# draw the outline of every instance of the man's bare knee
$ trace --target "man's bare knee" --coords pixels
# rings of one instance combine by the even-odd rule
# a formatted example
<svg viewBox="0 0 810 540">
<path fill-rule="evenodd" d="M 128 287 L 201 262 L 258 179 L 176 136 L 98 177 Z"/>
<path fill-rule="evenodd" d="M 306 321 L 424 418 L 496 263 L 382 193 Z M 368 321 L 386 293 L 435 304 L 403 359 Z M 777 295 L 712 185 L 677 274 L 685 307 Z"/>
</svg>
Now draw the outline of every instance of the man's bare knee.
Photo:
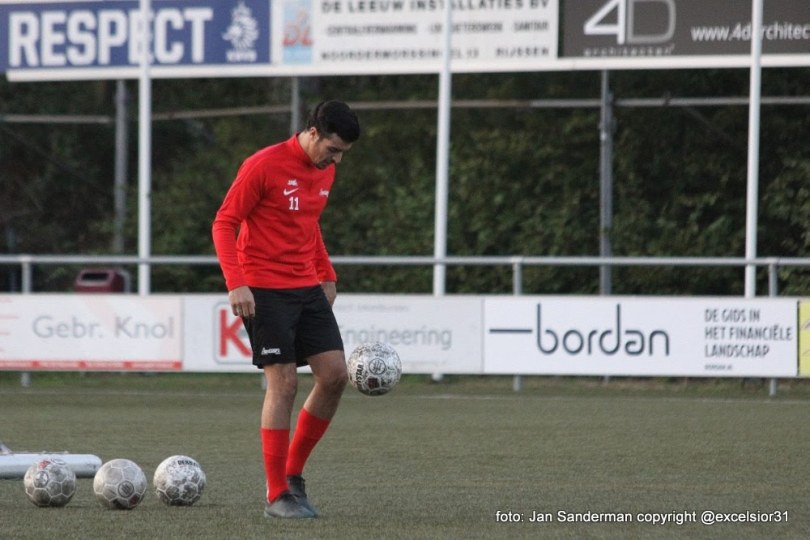
<svg viewBox="0 0 810 540">
<path fill-rule="evenodd" d="M 341 393 L 345 387 L 348 381 L 348 376 L 345 361 L 342 353 L 335 352 L 314 357 L 310 363 L 316 384 L 320 386 L 328 392 Z"/>
<path fill-rule="evenodd" d="M 288 365 L 279 365 L 265 366 L 264 371 L 267 383 L 267 392 L 275 394 L 279 399 L 294 399 L 297 392 L 298 380 L 294 365 Z"/>
<path fill-rule="evenodd" d="M 326 391 L 330 393 L 341 393 L 344 389 L 348 381 L 348 375 L 344 365 L 337 365 L 335 366 L 329 366 L 329 368 L 320 370 L 317 374 L 313 372 L 316 384 L 320 386 Z"/>
</svg>

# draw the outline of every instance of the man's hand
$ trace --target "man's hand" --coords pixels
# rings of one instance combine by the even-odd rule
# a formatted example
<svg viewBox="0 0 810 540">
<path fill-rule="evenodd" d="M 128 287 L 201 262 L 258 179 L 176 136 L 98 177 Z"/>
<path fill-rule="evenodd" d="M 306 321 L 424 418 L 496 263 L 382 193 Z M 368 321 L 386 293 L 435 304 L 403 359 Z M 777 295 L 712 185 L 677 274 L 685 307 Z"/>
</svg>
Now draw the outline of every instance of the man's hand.
<svg viewBox="0 0 810 540">
<path fill-rule="evenodd" d="M 252 292 L 248 286 L 241 286 L 229 291 L 228 296 L 232 311 L 235 316 L 251 318 L 255 315 L 255 301 Z"/>
<path fill-rule="evenodd" d="M 325 281 L 320 283 L 328 300 L 330 305 L 333 305 L 336 298 L 336 282 L 332 281 Z"/>
</svg>

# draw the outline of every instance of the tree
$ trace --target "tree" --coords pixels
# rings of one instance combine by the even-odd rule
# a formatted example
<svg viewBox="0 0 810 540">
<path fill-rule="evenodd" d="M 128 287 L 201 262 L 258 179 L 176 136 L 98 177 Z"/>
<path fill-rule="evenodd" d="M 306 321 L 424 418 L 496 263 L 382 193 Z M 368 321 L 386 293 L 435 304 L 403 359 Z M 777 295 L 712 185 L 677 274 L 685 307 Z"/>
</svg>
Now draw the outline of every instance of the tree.
<svg viewBox="0 0 810 540">
<path fill-rule="evenodd" d="M 448 254 L 453 255 L 597 255 L 599 234 L 598 109 L 453 108 L 451 131 Z M 617 108 L 614 150 L 614 225 L 611 234 L 614 255 L 742 257 L 744 251 L 747 132 L 747 106 L 717 106 L 694 108 Z M 32 253 L 108 253 L 112 228 L 112 179 L 114 144 L 112 124 L 50 125 L 0 125 L 0 220 L 6 231 L 16 231 L 16 245 L 5 251 Z M 333 255 L 432 255 L 435 196 L 436 110 L 431 108 L 360 110 L 364 133 L 338 169 L 337 181 L 322 221 L 327 247 Z M 260 147 L 290 136 L 290 116 L 281 114 L 162 120 L 153 123 L 152 222 L 153 254 L 211 255 L 210 223 L 241 161 Z M 807 146 L 810 108 L 762 105 L 759 255 L 797 258 L 808 253 L 810 151 Z M 156 80 L 153 112 L 288 104 L 290 88 L 286 79 Z M 491 99 L 596 98 L 600 94 L 598 73 L 459 74 L 453 79 L 454 99 Z M 616 72 L 610 76 L 615 97 L 746 96 L 749 76 L 742 70 L 673 70 L 665 72 Z M 11 84 L 0 80 L 0 112 L 113 115 L 113 83 Z M 616 268 L 613 291 L 622 294 L 742 294 L 742 269 Z M 312 78 L 303 81 L 303 101 L 310 107 L 323 97 L 339 97 L 349 101 L 436 100 L 435 75 Z M 430 267 L 338 268 L 343 292 L 431 292 Z M 594 293 L 599 289 L 596 268 L 543 267 L 525 269 L 524 292 L 545 294 Z M 155 267 L 152 290 L 171 292 L 222 291 L 222 279 L 217 267 Z M 452 293 L 511 293 L 511 268 L 450 267 L 447 290 Z M 808 70 L 764 70 L 763 95 L 801 96 L 810 85 Z M 35 290 L 69 290 L 76 268 L 41 268 L 36 276 Z M 783 269 L 780 286 L 789 294 L 807 294 L 810 278 L 805 269 Z M 136 246 L 136 185 L 131 181 L 127 246 Z M 136 178 L 136 159 L 130 159 L 130 178 Z M 138 142 L 130 137 L 131 158 Z"/>
</svg>

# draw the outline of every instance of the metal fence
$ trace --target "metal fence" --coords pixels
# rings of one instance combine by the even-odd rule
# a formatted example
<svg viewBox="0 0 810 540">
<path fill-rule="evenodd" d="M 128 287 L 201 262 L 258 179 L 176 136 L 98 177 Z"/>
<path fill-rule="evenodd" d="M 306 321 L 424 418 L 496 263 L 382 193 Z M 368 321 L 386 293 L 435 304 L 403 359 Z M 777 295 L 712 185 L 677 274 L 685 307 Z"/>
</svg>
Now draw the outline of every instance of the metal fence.
<svg viewBox="0 0 810 540">
<path fill-rule="evenodd" d="M 754 258 L 712 257 L 609 257 L 587 256 L 454 256 L 439 258 L 428 256 L 334 256 L 330 258 L 334 265 L 375 266 L 490 266 L 511 267 L 513 295 L 523 294 L 523 270 L 528 267 L 595 267 L 608 270 L 614 267 L 710 267 L 765 268 L 767 272 L 768 296 L 778 296 L 778 269 L 790 267 L 810 267 L 810 258 L 788 258 L 776 257 Z M 219 264 L 215 256 L 155 256 L 143 258 L 138 256 L 116 255 L 0 255 L 0 265 L 20 267 L 21 275 L 21 293 L 33 293 L 33 269 L 38 266 L 62 266 L 66 265 L 87 266 L 120 265 L 174 266 L 182 265 L 213 266 Z M 741 272 L 741 282 L 744 277 Z"/>
</svg>

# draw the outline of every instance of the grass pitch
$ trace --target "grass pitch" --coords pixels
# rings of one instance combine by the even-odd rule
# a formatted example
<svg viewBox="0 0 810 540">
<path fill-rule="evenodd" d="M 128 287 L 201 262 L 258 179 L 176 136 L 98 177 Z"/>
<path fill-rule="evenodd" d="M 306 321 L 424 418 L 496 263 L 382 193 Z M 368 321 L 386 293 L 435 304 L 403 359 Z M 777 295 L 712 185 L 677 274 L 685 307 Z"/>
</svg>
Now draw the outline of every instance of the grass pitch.
<svg viewBox="0 0 810 540">
<path fill-rule="evenodd" d="M 310 498 L 322 515 L 317 520 L 273 521 L 262 517 L 264 485 L 258 433 L 259 410 L 263 395 L 259 375 L 237 375 L 35 374 L 32 388 L 20 388 L 18 374 L 0 374 L 0 440 L 16 451 L 65 450 L 99 455 L 100 459 L 130 458 L 142 467 L 151 484 L 144 503 L 132 511 L 105 510 L 95 501 L 91 479 L 80 479 L 76 496 L 66 508 L 40 509 L 26 499 L 21 480 L 0 480 L 0 538 L 151 538 L 155 539 L 298 538 L 810 538 L 810 470 L 808 466 L 810 390 L 797 380 L 770 399 L 765 388 L 736 381 L 641 381 L 528 378 L 521 393 L 511 391 L 511 378 L 452 377 L 438 385 L 419 377 L 408 377 L 388 396 L 368 398 L 349 388 L 336 419 L 304 471 Z M 189 508 L 163 506 L 152 491 L 151 479 L 157 464 L 172 454 L 187 454 L 201 462 L 209 481 L 200 502 Z M 730 522 L 703 525 L 704 512 L 713 512 Z M 310 379 L 302 376 L 299 403 L 309 388 Z M 643 523 L 657 519 L 666 524 Z"/>
</svg>

